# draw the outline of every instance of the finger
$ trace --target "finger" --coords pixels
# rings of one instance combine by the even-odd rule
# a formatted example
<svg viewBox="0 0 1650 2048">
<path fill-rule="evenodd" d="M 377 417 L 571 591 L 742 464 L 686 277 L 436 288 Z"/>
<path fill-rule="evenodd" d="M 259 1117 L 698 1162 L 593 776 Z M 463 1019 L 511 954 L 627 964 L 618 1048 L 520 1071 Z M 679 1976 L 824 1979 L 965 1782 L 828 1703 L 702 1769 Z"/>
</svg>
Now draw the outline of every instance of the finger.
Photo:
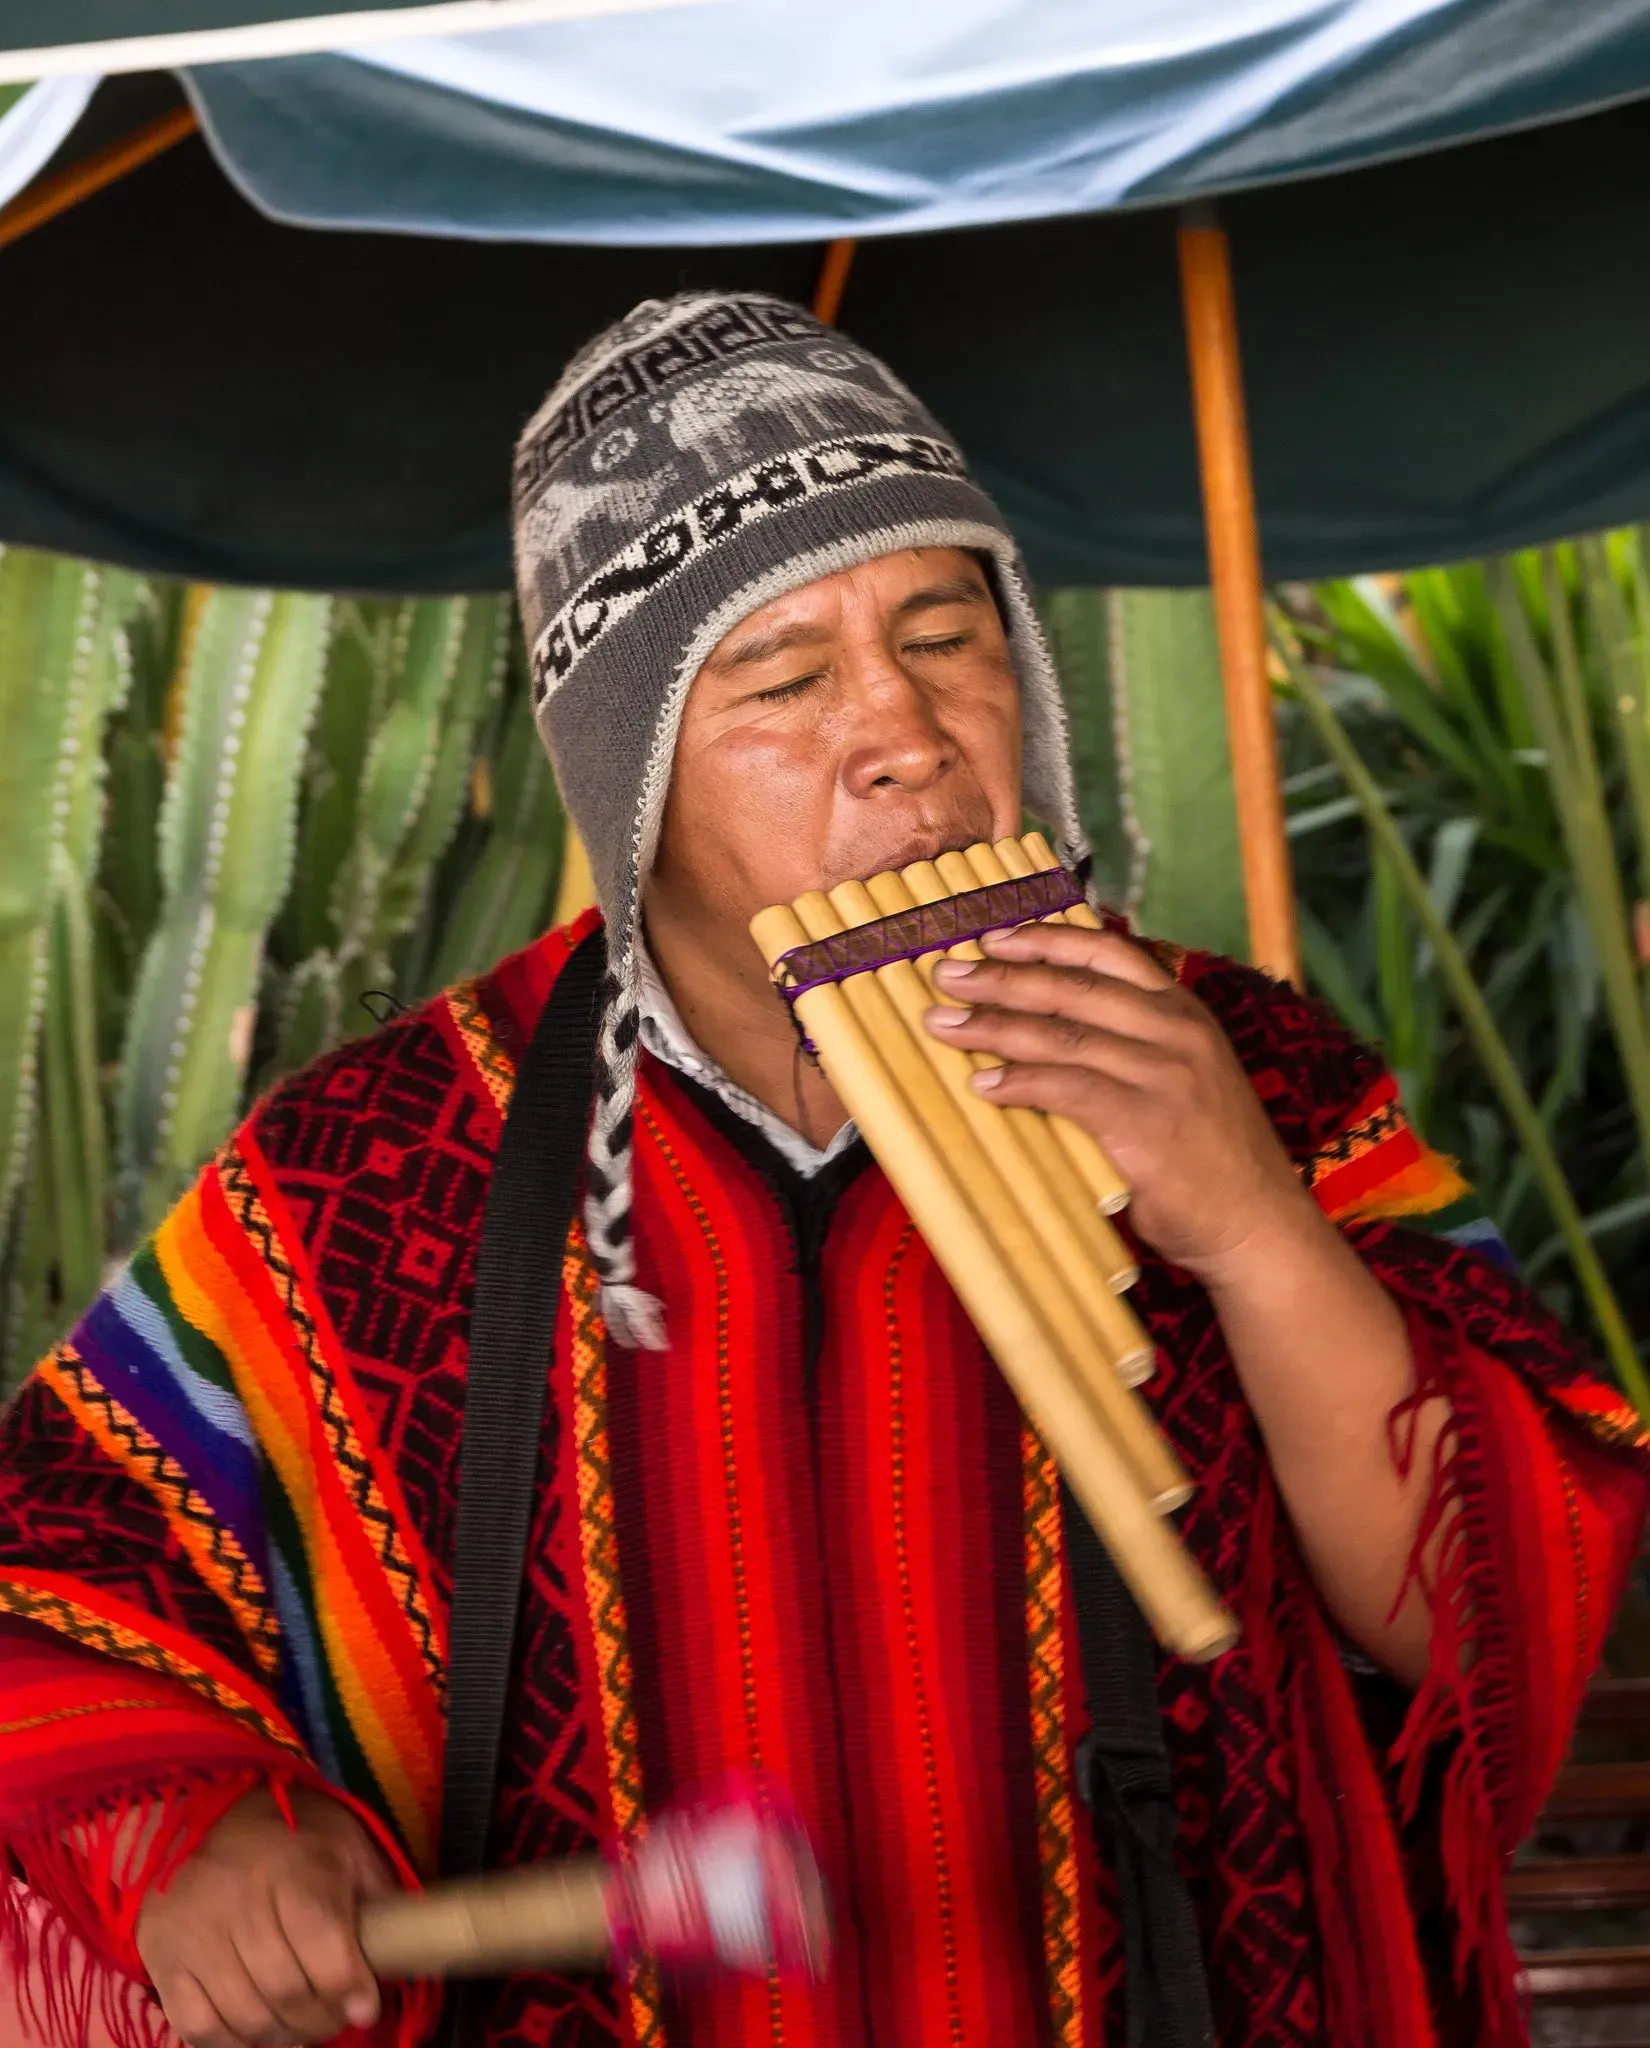
<svg viewBox="0 0 1650 2048">
<path fill-rule="evenodd" d="M 937 987 L 946 995 L 972 1005 L 993 1004 L 1006 1009 L 1066 1017 L 1131 1036 L 1159 1039 L 1184 1033 L 1191 1023 L 1175 990 L 1150 990 L 1086 968 L 1034 961 L 1014 962 L 992 960 L 973 963 L 947 962 L 936 973 Z"/>
<path fill-rule="evenodd" d="M 1041 960 L 1068 966 L 1083 967 L 1147 989 L 1165 989 L 1176 985 L 1173 977 L 1143 947 L 1119 933 L 1037 922 L 984 934 L 981 948 L 994 957 L 1017 960 Z"/>
<path fill-rule="evenodd" d="M 972 1076 L 974 1088 L 1005 1107 L 1025 1107 L 1074 1119 L 1109 1143 L 1113 1134 L 1121 1133 L 1130 1114 L 1141 1108 L 1141 1092 L 1125 1081 L 1066 1063 L 1026 1062 L 985 1069 Z"/>
<path fill-rule="evenodd" d="M 275 2044 L 292 2040 L 294 2034 L 275 2014 L 254 1983 L 236 1949 L 225 1936 L 218 1935 L 201 1940 L 191 1960 L 191 1972 L 227 2030 L 230 2048 L 237 2043 L 247 2044 L 247 2048 L 275 2048 Z"/>
<path fill-rule="evenodd" d="M 276 1903 L 282 1929 L 314 1992 L 344 2022 L 364 2029 L 376 2023 L 381 2003 L 379 1988 L 359 1945 L 353 1900 L 326 1898 L 307 1888 L 287 1887 L 277 1890 Z"/>
<path fill-rule="evenodd" d="M 341 2011 L 318 1993 L 286 1934 L 272 1899 L 251 1925 L 237 1934 L 238 1957 L 255 1991 L 285 2037 L 308 2041 L 327 2038 L 341 2030 Z"/>
<path fill-rule="evenodd" d="M 1113 1032 L 1060 1015 L 1041 1015 L 987 1005 L 960 1009 L 937 1005 L 925 1013 L 925 1023 L 934 1034 L 970 1049 L 993 1053 L 1010 1062 L 1057 1065 L 1108 1076 L 1137 1087 L 1148 1087 L 1177 1063 L 1171 1053 L 1148 1040 Z"/>
<path fill-rule="evenodd" d="M 166 2019 L 186 2048 L 251 2048 L 249 2044 L 226 2023 L 214 2002 L 196 1977 L 188 1971 L 180 1971 L 156 1985 Z"/>
</svg>

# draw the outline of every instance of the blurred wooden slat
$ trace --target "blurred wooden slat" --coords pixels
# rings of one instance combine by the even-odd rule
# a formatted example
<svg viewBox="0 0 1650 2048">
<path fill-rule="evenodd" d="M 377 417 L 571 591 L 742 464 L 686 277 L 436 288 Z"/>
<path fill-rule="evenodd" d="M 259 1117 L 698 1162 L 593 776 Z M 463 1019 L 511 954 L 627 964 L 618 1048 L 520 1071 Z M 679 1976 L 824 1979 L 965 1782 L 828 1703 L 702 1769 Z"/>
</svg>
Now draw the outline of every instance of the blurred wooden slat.
<svg viewBox="0 0 1650 2048">
<path fill-rule="evenodd" d="M 1542 1816 L 1543 1820 L 1590 1818 L 1628 1818 L 1650 1814 L 1650 1762 L 1571 1764 L 1563 1768 Z"/>
<path fill-rule="evenodd" d="M 1516 1912 L 1639 1910 L 1650 1906 L 1650 1855 L 1600 1857 L 1547 1857 L 1514 1864 L 1507 1874 L 1506 1893 L 1509 1909 Z"/>
<path fill-rule="evenodd" d="M 1579 1725 L 1590 1732 L 1639 1733 L 1650 1742 L 1650 1678 L 1600 1678 L 1593 1679 L 1584 1698 Z"/>
<path fill-rule="evenodd" d="M 1542 2002 L 1572 2005 L 1606 2005 L 1650 1997 L 1650 1947 L 1629 1947 L 1554 1951 L 1520 1958 L 1520 1978 L 1529 1996 Z"/>
</svg>

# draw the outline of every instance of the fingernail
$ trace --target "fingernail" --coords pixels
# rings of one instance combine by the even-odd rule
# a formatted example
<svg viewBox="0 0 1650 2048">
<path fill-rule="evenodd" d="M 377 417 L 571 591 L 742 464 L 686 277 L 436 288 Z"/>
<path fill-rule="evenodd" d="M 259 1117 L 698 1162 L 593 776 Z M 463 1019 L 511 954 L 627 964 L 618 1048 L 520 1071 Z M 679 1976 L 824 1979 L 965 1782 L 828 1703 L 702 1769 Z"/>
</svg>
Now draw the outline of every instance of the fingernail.
<svg viewBox="0 0 1650 2048">
<path fill-rule="evenodd" d="M 975 963 L 948 959 L 937 963 L 935 972 L 937 979 L 948 985 L 952 985 L 972 975 L 976 970 Z"/>
<path fill-rule="evenodd" d="M 375 2023 L 379 2015 L 379 2000 L 368 1993 L 354 1993 L 346 1999 L 344 2007 L 345 2014 L 351 2025 L 362 2028 L 369 2027 Z"/>
<path fill-rule="evenodd" d="M 972 1077 L 972 1085 L 978 1092 L 989 1092 L 994 1090 L 1000 1085 L 1004 1070 L 1000 1067 L 990 1067 L 977 1070 Z"/>
<path fill-rule="evenodd" d="M 938 1005 L 930 1008 L 926 1014 L 926 1021 L 932 1027 L 943 1030 L 953 1029 L 965 1023 L 972 1014 L 969 1006 Z"/>
</svg>

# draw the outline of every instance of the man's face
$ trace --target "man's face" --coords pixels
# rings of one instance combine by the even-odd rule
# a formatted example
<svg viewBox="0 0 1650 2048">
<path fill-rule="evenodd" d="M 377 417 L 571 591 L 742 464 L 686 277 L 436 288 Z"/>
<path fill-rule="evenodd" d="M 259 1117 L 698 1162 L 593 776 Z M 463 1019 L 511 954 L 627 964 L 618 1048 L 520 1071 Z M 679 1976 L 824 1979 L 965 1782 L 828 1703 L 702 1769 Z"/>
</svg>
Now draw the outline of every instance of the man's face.
<svg viewBox="0 0 1650 2048">
<path fill-rule="evenodd" d="M 658 854 L 645 898 L 650 916 L 744 935 L 749 916 L 769 904 L 1020 829 L 1021 742 L 1019 693 L 1000 618 L 980 564 L 963 549 L 906 550 L 824 578 L 761 607 L 728 633 L 703 663 L 686 702 Z"/>
</svg>

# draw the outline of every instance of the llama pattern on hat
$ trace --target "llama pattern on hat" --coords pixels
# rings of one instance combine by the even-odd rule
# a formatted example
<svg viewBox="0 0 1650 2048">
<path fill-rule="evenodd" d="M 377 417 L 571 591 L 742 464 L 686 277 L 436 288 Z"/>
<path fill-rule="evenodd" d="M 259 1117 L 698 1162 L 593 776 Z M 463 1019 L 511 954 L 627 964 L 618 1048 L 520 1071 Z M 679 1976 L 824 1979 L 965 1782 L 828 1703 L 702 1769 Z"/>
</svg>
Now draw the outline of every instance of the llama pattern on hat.
<svg viewBox="0 0 1650 2048">
<path fill-rule="evenodd" d="M 681 482 L 677 466 L 668 463 L 648 474 L 635 476 L 618 475 L 586 482 L 554 475 L 529 509 L 518 518 L 518 545 L 560 577 L 576 580 L 626 542 L 651 518 L 669 491 Z"/>
<path fill-rule="evenodd" d="M 707 476 L 720 476 L 729 465 L 750 460 L 758 446 L 747 429 L 751 421 L 769 422 L 764 440 L 771 443 L 773 420 L 784 422 L 784 446 L 809 437 L 824 437 L 867 423 L 867 417 L 891 425 L 907 417 L 910 403 L 874 387 L 867 381 L 798 366 L 792 361 L 755 359 L 734 364 L 701 379 L 650 411 L 653 420 L 663 420 L 674 446 L 697 457 Z"/>
</svg>

